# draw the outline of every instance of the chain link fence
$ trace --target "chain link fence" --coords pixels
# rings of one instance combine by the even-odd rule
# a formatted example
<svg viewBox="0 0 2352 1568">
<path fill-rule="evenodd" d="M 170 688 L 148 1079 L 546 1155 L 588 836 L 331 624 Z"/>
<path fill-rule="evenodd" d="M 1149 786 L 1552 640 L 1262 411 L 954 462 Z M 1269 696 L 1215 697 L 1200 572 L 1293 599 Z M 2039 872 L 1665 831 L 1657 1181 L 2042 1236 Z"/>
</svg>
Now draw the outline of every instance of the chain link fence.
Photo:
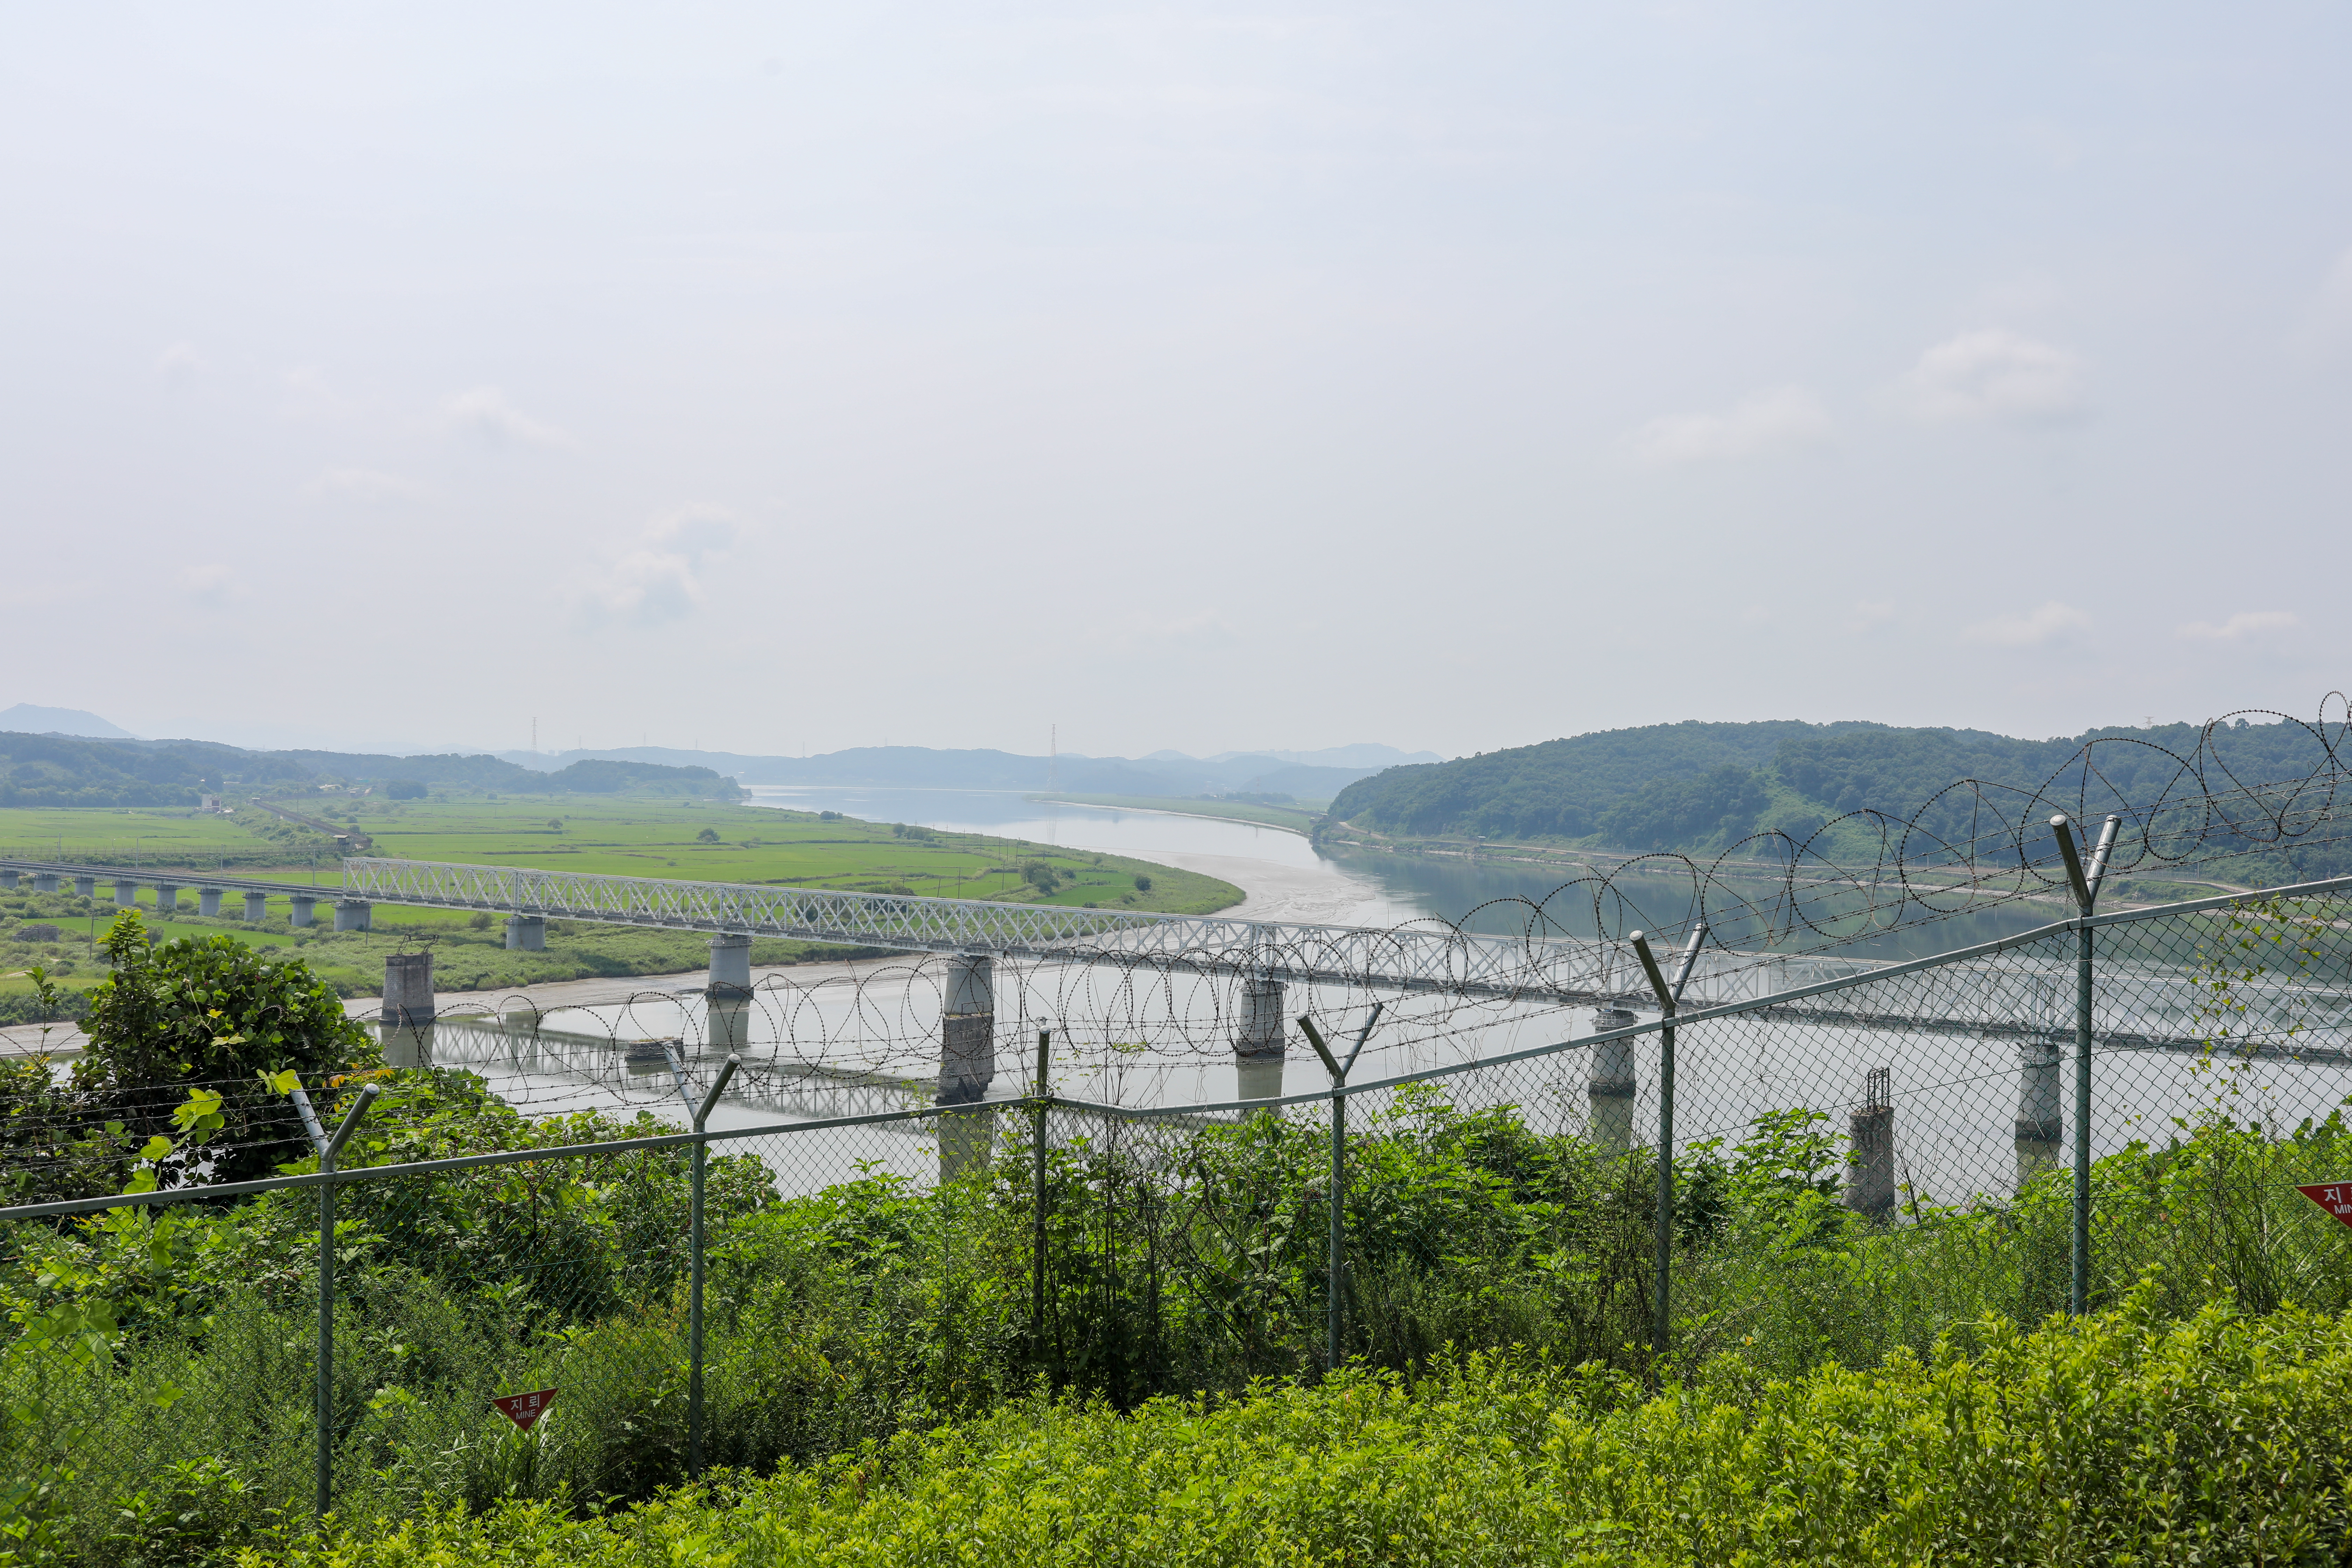
<svg viewBox="0 0 2352 1568">
<path fill-rule="evenodd" d="M 1159 1086 L 1211 1081 L 1197 1059 L 1154 1077 L 1142 1013 L 1087 1028 L 1027 1016 L 986 1025 L 993 1099 L 970 1090 L 973 1026 L 946 1017 L 930 1079 L 780 1058 L 748 1064 L 735 1124 L 698 1125 L 725 1058 L 754 1051 L 740 1019 L 713 1007 L 699 1035 L 637 1045 L 519 1015 L 441 1019 L 420 1058 L 502 1063 L 504 1091 L 549 1114 L 519 1116 L 446 1064 L 307 1086 L 330 1132 L 373 1090 L 341 1167 L 125 1196 L 93 1189 L 129 1136 L 15 1106 L 14 1191 L 63 1194 L 5 1210 L 16 1340 L 0 1371 L 13 1473 L 73 1521 L 93 1562 L 127 1504 L 183 1468 L 224 1461 L 269 1506 L 388 1515 L 509 1495 L 635 1499 L 702 1468 L 807 1459 L 1044 1388 L 1088 1390 L 1115 1402 L 1314 1375 L 1339 1360 L 1411 1368 L 1454 1348 L 1509 1345 L 1654 1380 L 1734 1353 L 1768 1373 L 1925 1347 L 1996 1313 L 2021 1321 L 2126 1299 L 2179 1313 L 2227 1294 L 2246 1309 L 2352 1306 L 2352 1236 L 2295 1188 L 2352 1176 L 2352 881 L 2078 920 L 1935 958 L 1873 966 L 1711 957 L 1715 977 L 1675 1014 L 1642 982 L 1578 1005 L 1484 1015 L 1517 1048 L 1479 1056 L 1479 1016 L 1401 1007 L 1389 1025 L 1360 998 L 1307 1023 L 1337 1067 L 1361 1037 L 1384 1071 L 1337 1089 L 1292 1029 L 1290 1095 L 1269 1090 L 1261 1034 L 1240 1066 L 1255 1099 L 1149 1104 Z M 674 1099 L 668 1121 L 618 1124 L 523 1090 L 569 1074 Z M 237 1158 L 308 1152 L 285 1100 L 248 1099 Z M 551 1413 L 526 1431 L 490 1401 L 553 1389 Z M 332 1241 L 321 1247 L 320 1191 L 332 1187 Z M 1566 1040 L 1527 1047 L 1531 1017 Z"/>
</svg>

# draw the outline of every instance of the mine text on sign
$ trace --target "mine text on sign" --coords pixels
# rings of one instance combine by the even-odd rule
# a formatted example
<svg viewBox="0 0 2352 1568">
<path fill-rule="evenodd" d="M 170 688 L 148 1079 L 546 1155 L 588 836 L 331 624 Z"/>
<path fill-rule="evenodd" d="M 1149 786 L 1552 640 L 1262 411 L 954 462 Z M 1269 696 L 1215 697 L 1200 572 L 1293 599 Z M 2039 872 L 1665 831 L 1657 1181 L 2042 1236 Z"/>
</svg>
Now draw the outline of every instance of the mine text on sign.
<svg viewBox="0 0 2352 1568">
<path fill-rule="evenodd" d="M 546 1411 L 558 1391 L 551 1388 L 529 1393 L 493 1397 L 490 1403 L 519 1427 L 527 1432 Z"/>
<path fill-rule="evenodd" d="M 2352 1226 L 2352 1181 L 2338 1183 L 2298 1186 L 2298 1191 L 2348 1226 Z"/>
</svg>

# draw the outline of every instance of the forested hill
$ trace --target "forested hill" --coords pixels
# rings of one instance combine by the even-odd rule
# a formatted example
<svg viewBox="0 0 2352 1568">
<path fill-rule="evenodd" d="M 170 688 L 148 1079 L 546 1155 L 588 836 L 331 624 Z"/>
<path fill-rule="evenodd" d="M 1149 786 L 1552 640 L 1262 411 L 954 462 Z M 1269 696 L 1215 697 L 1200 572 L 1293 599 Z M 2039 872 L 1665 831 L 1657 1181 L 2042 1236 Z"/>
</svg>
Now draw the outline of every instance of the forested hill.
<svg viewBox="0 0 2352 1568">
<path fill-rule="evenodd" d="M 368 787 L 403 782 L 439 788 L 506 791 L 516 794 L 635 792 L 734 800 L 742 793 L 734 783 L 709 768 L 597 760 L 578 762 L 556 773 L 537 773 L 488 755 L 399 757 L 315 752 L 260 752 L 200 741 L 120 742 L 0 731 L 0 806 L 194 806 L 202 793 L 270 794 L 314 790 L 322 784 Z"/>
<path fill-rule="evenodd" d="M 1583 735 L 1436 763 L 1391 768 L 1348 787 L 1333 802 L 1328 819 L 1387 834 L 1483 839 L 1540 839 L 1627 850 L 1721 851 L 1754 833 L 1779 829 L 1801 841 L 1826 822 L 1864 807 L 1910 818 L 1948 837 L 1966 837 L 1979 806 L 1972 793 L 1946 793 L 1958 780 L 1977 779 L 2023 791 L 2039 790 L 2079 764 L 2084 742 L 2110 736 L 2138 743 L 2099 747 L 2097 767 L 2134 799 L 2152 798 L 2201 744 L 2201 726 L 2100 729 L 2073 737 L 2032 741 L 1967 730 L 1893 727 L 1865 722 L 1684 722 Z M 2314 731 L 2299 723 L 2231 724 L 2213 733 L 2210 755 L 2246 785 L 2302 776 L 2326 762 Z"/>
</svg>

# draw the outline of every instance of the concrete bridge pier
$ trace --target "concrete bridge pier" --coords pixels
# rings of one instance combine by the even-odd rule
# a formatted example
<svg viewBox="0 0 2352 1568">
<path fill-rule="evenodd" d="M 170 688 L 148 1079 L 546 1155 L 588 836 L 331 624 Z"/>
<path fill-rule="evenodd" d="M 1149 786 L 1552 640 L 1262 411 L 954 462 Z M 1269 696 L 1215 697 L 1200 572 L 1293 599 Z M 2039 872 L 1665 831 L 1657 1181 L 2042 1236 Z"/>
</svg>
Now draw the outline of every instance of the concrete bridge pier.
<svg viewBox="0 0 2352 1568">
<path fill-rule="evenodd" d="M 135 881 L 118 878 L 114 884 L 114 900 L 117 906 L 122 908 L 133 907 L 136 903 L 137 885 Z"/>
<path fill-rule="evenodd" d="M 1895 1201 L 1894 1143 L 1894 1112 L 1891 1101 L 1891 1068 L 1880 1068 L 1866 1072 L 1863 1104 L 1850 1114 L 1849 1168 L 1845 1204 L 1850 1210 L 1882 1221 L 1893 1215 Z"/>
<path fill-rule="evenodd" d="M 314 923 L 314 911 L 317 900 L 312 896 L 302 894 L 289 895 L 289 927 L 294 928 L 309 928 Z"/>
<path fill-rule="evenodd" d="M 432 952 L 390 955 L 386 957 L 379 1037 L 387 1066 L 412 1069 L 431 1065 L 436 1009 Z"/>
<path fill-rule="evenodd" d="M 94 896 L 97 879 L 96 876 L 79 876 L 73 879 L 73 889 L 76 895 L 84 898 L 89 898 Z"/>
<path fill-rule="evenodd" d="M 703 1049 L 719 1057 L 741 1049 L 751 1037 L 751 934 L 746 931 L 724 931 L 710 940 L 710 982 L 703 989 Z"/>
<path fill-rule="evenodd" d="M 510 915 L 506 923 L 506 946 L 508 950 L 538 952 L 545 949 L 545 919 L 540 915 Z"/>
<path fill-rule="evenodd" d="M 2057 1167 L 2063 1133 L 2061 1086 L 2064 1049 L 2062 1041 L 2071 1041 L 2071 1032 L 2053 1032 L 2050 1038 L 2025 1040 L 2019 1047 L 2021 1075 L 2014 1134 L 2017 1185 L 2021 1189 L 2038 1175 Z"/>
<path fill-rule="evenodd" d="M 159 916 L 177 911 L 179 887 L 175 884 L 157 883 L 155 887 L 156 896 L 156 910 Z"/>
<path fill-rule="evenodd" d="M 710 960 L 707 988 L 714 995 L 723 991 L 748 994 L 751 985 L 750 957 L 751 937 L 747 933 L 721 933 L 710 937 L 709 943 Z"/>
<path fill-rule="evenodd" d="M 1277 980 L 1252 979 L 1245 982 L 1241 995 L 1237 1031 L 1234 1046 L 1237 1076 L 1237 1099 L 1243 1100 L 1272 1100 L 1282 1096 L 1286 1045 L 1283 1012 L 1285 985 Z"/>
<path fill-rule="evenodd" d="M 205 887 L 199 889 L 198 914 L 203 917 L 215 918 L 218 916 L 224 890 L 218 888 Z"/>
<path fill-rule="evenodd" d="M 1588 1068 L 1589 1140 L 1597 1147 L 1610 1152 L 1625 1152 L 1632 1148 L 1633 1118 L 1638 1093 L 1633 1039 L 1604 1041 L 1593 1047 Z M 1629 1027 L 1637 1022 L 1636 1015 L 1622 1008 L 1597 1008 L 1592 1020 L 1596 1033 Z"/>
<path fill-rule="evenodd" d="M 59 889 L 59 877 L 58 873 L 50 872 L 35 872 L 34 877 L 34 891 L 54 893 Z"/>
<path fill-rule="evenodd" d="M 709 938 L 710 963 L 706 990 L 706 1023 L 703 1050 L 718 1057 L 740 1050 L 747 1042 L 751 998 L 750 934 L 746 933 L 721 933 Z"/>
<path fill-rule="evenodd" d="M 267 894 L 251 889 L 244 891 L 244 920 L 251 923 L 264 923 L 267 919 Z"/>
<path fill-rule="evenodd" d="M 943 1182 L 986 1168 L 994 1139 L 994 1109 L 980 1106 L 994 1077 L 993 960 L 987 955 L 958 955 L 949 958 L 942 1022 L 942 1049 L 937 1103 L 946 1109 L 938 1119 L 940 1177 Z"/>
<path fill-rule="evenodd" d="M 17 886 L 19 874 L 16 869 L 0 868 L 0 889 L 13 889 Z"/>
<path fill-rule="evenodd" d="M 372 929 L 372 905 L 364 900 L 340 899 L 335 901 L 334 928 L 335 931 L 365 931 Z"/>
</svg>

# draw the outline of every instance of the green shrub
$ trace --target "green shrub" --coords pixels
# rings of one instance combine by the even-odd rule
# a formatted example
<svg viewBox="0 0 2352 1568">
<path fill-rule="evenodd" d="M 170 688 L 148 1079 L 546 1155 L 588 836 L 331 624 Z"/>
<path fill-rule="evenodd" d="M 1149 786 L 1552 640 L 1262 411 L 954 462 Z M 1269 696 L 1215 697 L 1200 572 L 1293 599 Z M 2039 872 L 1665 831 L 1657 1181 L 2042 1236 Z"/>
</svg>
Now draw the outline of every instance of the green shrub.
<svg viewBox="0 0 2352 1568">
<path fill-rule="evenodd" d="M 209 1458 L 170 1464 L 158 1485 L 140 1489 L 120 1501 L 117 1528 L 103 1542 L 107 1559 L 120 1568 L 231 1568 L 240 1550 L 250 1545 L 279 1520 L 282 1510 L 267 1505 L 258 1488 L 217 1458 Z"/>
<path fill-rule="evenodd" d="M 2339 1562 L 2347 1533 L 2339 1413 L 2352 1392 L 2352 1327 L 2297 1312 L 2254 1320 L 2218 1306 L 2180 1325 L 2161 1324 L 2137 1303 L 2101 1320 L 2022 1333 L 1997 1321 L 1924 1359 L 1902 1354 L 1866 1373 L 1832 1367 L 1795 1380 L 1759 1380 L 1737 1363 L 1645 1402 L 1624 1381 L 1520 1358 L 1450 1360 L 1415 1385 L 1391 1374 L 1356 1373 L 1229 1401 L 1157 1400 L 1128 1415 L 1080 1401 L 1022 1401 L 974 1420 L 761 1479 L 728 1476 L 623 1512 L 582 1520 L 545 1502 L 505 1502 L 487 1513 L 443 1512 L 388 1528 L 364 1522 L 253 1559 L 290 1568 L 385 1568 L 430 1563 L 643 1565 L 722 1561 L 740 1568 L 774 1564 L 1570 1563 L 1623 1565 Z"/>
<path fill-rule="evenodd" d="M 261 1077 L 292 1069 L 312 1089 L 326 1076 L 374 1063 L 378 1051 L 366 1032 L 346 1016 L 336 994 L 302 965 L 221 935 L 151 944 L 140 913 L 125 910 L 103 939 L 113 973 L 89 993 L 88 1046 L 73 1069 L 72 1086 L 88 1100 L 90 1118 L 117 1122 L 134 1142 L 174 1133 L 173 1115 L 191 1086 L 205 1085 L 220 1094 L 221 1137 L 198 1165 L 184 1153 L 164 1162 L 159 1175 L 164 1186 L 198 1178 L 222 1184 L 261 1177 L 310 1147 L 281 1097 Z"/>
</svg>

